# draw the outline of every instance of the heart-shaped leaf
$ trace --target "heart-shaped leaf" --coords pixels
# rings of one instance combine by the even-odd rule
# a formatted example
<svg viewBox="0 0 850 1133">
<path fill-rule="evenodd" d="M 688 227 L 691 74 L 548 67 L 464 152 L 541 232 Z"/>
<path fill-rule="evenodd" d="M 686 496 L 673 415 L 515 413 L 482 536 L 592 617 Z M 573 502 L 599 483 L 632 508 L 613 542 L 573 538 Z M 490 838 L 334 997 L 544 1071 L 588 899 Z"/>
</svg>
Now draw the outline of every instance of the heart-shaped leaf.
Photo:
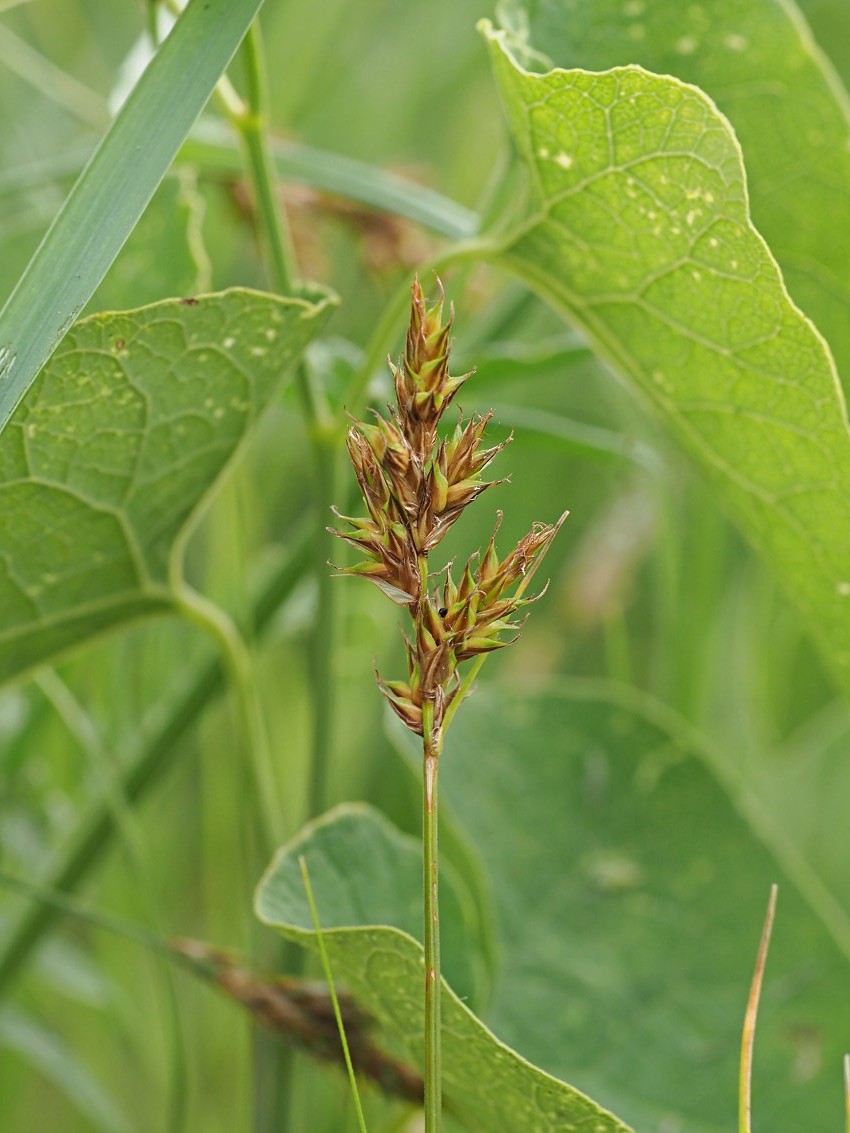
<svg viewBox="0 0 850 1133">
<path fill-rule="evenodd" d="M 422 1000 L 424 970 L 423 949 L 418 939 L 421 920 L 421 849 L 415 840 L 401 835 L 371 807 L 341 807 L 312 826 L 278 853 L 257 890 L 256 909 L 259 919 L 299 943 L 315 948 L 316 938 L 297 859 L 306 858 L 334 978 L 343 981 L 381 1025 L 381 1040 L 421 1066 L 424 1018 Z M 469 1129 L 513 1133 L 517 1130 L 558 1133 L 571 1129 L 591 1129 L 598 1133 L 629 1133 L 624 1125 L 585 1096 L 539 1070 L 497 1040 L 445 983 L 443 1001 L 443 1085 L 445 1104 Z M 453 911 L 451 889 L 442 885 L 444 938 L 448 957 L 458 957 L 457 913 Z"/>
<path fill-rule="evenodd" d="M 603 70 L 623 64 L 638 64 L 659 75 L 673 75 L 703 89 L 730 120 L 743 148 L 753 219 L 780 264 L 791 295 L 827 337 L 845 381 L 850 377 L 850 285 L 846 268 L 850 257 L 850 153 L 846 141 L 850 127 L 847 96 L 794 5 L 767 0 L 712 0 L 711 5 L 635 0 L 597 0 L 591 5 L 562 0 L 523 0 L 501 6 L 507 24 L 524 28 L 532 45 L 556 66 Z"/>
<path fill-rule="evenodd" d="M 0 681 L 9 680 L 122 622 L 175 608 L 170 576 L 191 521 L 287 371 L 320 328 L 332 302 L 324 292 L 289 298 L 235 290 L 196 299 L 167 301 L 133 311 L 95 316 L 82 321 L 68 334 L 0 439 Z"/>
<path fill-rule="evenodd" d="M 599 74 L 557 70 L 541 75 L 528 73 L 511 57 L 506 35 L 484 24 L 496 75 L 530 186 L 525 214 L 501 239 L 494 258 L 522 277 L 587 333 L 597 351 L 634 384 L 714 484 L 715 492 L 803 610 L 846 690 L 850 687 L 850 437 L 844 404 L 829 350 L 814 328 L 789 299 L 774 259 L 750 221 L 740 150 L 728 123 L 703 93 L 677 80 L 627 66 Z"/>
</svg>

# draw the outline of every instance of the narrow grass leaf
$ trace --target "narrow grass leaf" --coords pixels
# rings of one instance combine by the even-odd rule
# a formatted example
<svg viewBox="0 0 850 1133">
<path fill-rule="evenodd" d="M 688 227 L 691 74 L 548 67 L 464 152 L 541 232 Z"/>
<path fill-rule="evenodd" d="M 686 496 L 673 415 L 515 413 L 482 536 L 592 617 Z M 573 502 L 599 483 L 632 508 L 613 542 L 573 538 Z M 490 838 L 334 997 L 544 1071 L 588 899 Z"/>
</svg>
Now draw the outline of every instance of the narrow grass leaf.
<svg viewBox="0 0 850 1133">
<path fill-rule="evenodd" d="M 135 225 L 262 4 L 262 0 L 191 0 L 175 27 L 152 60 L 96 150 L 0 314 L 0 432 L 4 428 L 20 400 L 96 288 Z"/>
<path fill-rule="evenodd" d="M 306 859 L 302 855 L 298 861 L 309 906 L 323 970 L 330 994 L 335 1018 L 342 1047 L 359 1126 L 363 1133 L 367 1132 L 356 1079 L 332 971 L 324 941 Z"/>
<path fill-rule="evenodd" d="M 91 1128 L 106 1133 L 130 1133 L 132 1125 L 115 1101 L 82 1063 L 79 1052 L 74 1052 L 52 1030 L 45 1027 L 28 1015 L 7 1006 L 0 1015 L 0 1047 L 14 1052 L 46 1079 L 89 1124 Z"/>
</svg>

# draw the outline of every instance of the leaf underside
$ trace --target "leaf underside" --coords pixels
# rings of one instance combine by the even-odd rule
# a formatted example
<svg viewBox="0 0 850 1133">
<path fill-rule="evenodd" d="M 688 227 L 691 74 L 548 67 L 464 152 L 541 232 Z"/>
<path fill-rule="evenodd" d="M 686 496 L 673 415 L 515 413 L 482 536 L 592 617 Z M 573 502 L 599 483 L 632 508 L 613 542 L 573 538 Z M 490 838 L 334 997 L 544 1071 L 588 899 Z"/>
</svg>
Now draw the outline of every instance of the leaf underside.
<svg viewBox="0 0 850 1133">
<path fill-rule="evenodd" d="M 850 689 L 850 441 L 845 407 L 829 351 L 813 326 L 789 299 L 775 261 L 750 221 L 740 152 L 731 127 L 702 92 L 674 78 L 652 75 L 633 65 L 598 74 L 579 71 L 526 72 L 512 59 L 506 35 L 485 26 L 494 68 L 529 185 L 527 207 L 502 241 L 495 258 L 524 279 L 589 336 L 596 349 L 640 392 L 712 482 L 715 493 L 803 611 L 844 689 Z"/>
<path fill-rule="evenodd" d="M 128 312 L 92 316 L 72 328 L 0 439 L 0 682 L 13 679 L 99 633 L 132 619 L 172 610 L 171 563 L 197 511 L 293 363 L 321 325 L 329 304 L 325 294 L 288 298 L 235 290 L 184 301 L 171 300 Z"/>
</svg>

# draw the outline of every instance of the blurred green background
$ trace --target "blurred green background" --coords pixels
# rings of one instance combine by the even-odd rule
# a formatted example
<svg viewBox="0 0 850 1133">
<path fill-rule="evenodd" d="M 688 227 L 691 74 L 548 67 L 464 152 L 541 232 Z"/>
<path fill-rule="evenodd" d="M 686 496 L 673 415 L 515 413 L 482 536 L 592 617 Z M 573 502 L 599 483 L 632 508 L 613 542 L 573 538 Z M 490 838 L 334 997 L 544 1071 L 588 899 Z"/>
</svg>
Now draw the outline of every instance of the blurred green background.
<svg viewBox="0 0 850 1133">
<path fill-rule="evenodd" d="M 516 432 L 496 471 L 512 480 L 484 495 L 446 541 L 445 558 L 463 559 L 490 536 L 497 507 L 505 510 L 500 547 L 569 507 L 571 515 L 545 565 L 552 584 L 515 647 L 487 662 L 482 696 L 447 748 L 450 855 L 469 878 L 486 875 L 487 943 L 473 942 L 494 994 L 482 1017 L 523 1054 L 589 1092 L 644 1133 L 713 1133 L 734 1124 L 736 1044 L 769 881 L 784 883 L 756 1060 L 756 1123 L 776 1130 L 841 1127 L 840 1047 L 848 1045 L 850 721 L 793 607 L 641 405 L 566 326 L 519 286 L 494 271 L 475 266 L 444 277 L 457 311 L 453 371 L 478 366 L 462 400 L 465 413 L 494 410 L 493 442 Z M 242 1010 L 132 942 L 65 917 L 35 951 L 0 1008 L 0 1129 L 135 1130 L 166 1130 L 181 1090 L 187 1095 L 185 1130 L 230 1133 L 253 1128 L 256 1040 Z M 379 0 L 268 0 L 263 16 L 274 133 L 398 173 L 486 216 L 505 191 L 508 144 L 476 19 L 493 13 L 487 4 L 391 5 Z M 211 648 L 198 630 L 167 620 L 127 629 L 0 697 L 0 852 L 4 869 L 36 878 L 64 851 L 88 805 L 128 760 Z M 257 954 L 251 895 L 261 867 L 245 788 L 245 741 L 234 709 L 220 696 L 176 742 L 163 774 L 136 807 L 114 799 L 115 838 L 79 890 L 87 904 L 166 936 L 190 936 Z M 37 0 L 0 6 L 0 294 L 8 294 L 102 129 L 146 28 L 143 4 Z M 311 451 L 294 385 L 264 418 L 244 459 L 215 499 L 189 547 L 190 581 L 247 625 L 252 587 L 326 512 L 312 490 Z M 89 307 L 103 311 L 230 285 L 268 286 L 244 177 L 202 160 L 179 160 Z M 440 246 L 434 232 L 291 181 L 280 184 L 304 276 L 332 286 L 343 300 L 315 357 L 325 363 L 334 408 L 388 300 Z M 325 803 L 369 798 L 409 832 L 419 829 L 416 780 L 385 717 L 372 670 L 401 675 L 396 610 L 374 589 L 344 578 L 334 588 L 332 753 Z M 317 626 L 317 577 L 306 569 L 255 646 L 255 669 L 292 835 L 306 819 L 312 736 L 310 661 Z M 343 1077 L 298 1059 L 293 1130 L 355 1129 Z M 644 806 L 626 769 L 640 755 L 686 767 L 666 798 Z M 847 74 L 847 13 L 825 0 L 806 5 L 816 35 Z M 369 1129 L 416 1128 L 410 1113 L 367 1092 Z M 702 855 L 715 862 L 710 901 L 676 869 Z M 3 899 L 0 940 L 25 903 Z M 369 392 L 377 406 L 390 396 L 386 371 Z M 334 498 L 348 512 L 353 478 L 345 475 Z M 607 799 L 594 824 L 594 790 Z M 342 555 L 328 535 L 325 558 Z"/>
</svg>

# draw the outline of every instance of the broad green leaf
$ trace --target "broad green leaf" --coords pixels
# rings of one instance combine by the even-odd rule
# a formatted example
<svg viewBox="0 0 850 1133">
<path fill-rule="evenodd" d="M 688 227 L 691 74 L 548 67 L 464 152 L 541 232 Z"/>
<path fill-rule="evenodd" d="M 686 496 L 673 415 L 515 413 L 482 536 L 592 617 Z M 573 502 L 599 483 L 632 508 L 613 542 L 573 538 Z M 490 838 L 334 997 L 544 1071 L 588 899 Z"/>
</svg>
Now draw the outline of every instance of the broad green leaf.
<svg viewBox="0 0 850 1133">
<path fill-rule="evenodd" d="M 526 215 L 502 239 L 494 258 L 523 278 L 587 333 L 598 352 L 629 378 L 712 481 L 716 493 L 804 611 L 846 689 L 850 689 L 850 441 L 844 404 L 828 350 L 810 323 L 789 300 L 774 260 L 750 222 L 739 150 L 728 124 L 701 92 L 672 78 L 651 75 L 633 66 L 596 75 L 581 70 L 532 75 L 515 64 L 503 35 L 486 26 L 495 72 L 530 184 Z"/>
<path fill-rule="evenodd" d="M 407 1058 L 421 1065 L 423 1020 L 422 1002 L 423 952 L 419 939 L 421 924 L 421 851 L 416 840 L 401 835 L 372 808 L 347 806 L 328 814 L 279 852 L 258 887 L 255 909 L 260 920 L 300 943 L 315 948 L 315 935 L 298 864 L 299 855 L 306 859 L 335 980 L 343 981 L 380 1023 L 382 1042 L 390 1042 Z M 497 1040 L 444 982 L 443 1009 L 443 1086 L 446 1107 L 470 1129 L 494 1133 L 533 1130 L 537 1133 L 584 1129 L 604 1133 L 627 1133 L 626 1127 L 583 1095 L 535 1068 Z M 447 955 L 456 957 L 460 941 L 451 935 L 457 920 L 450 907 L 451 889 L 442 887 L 449 900 L 441 910 Z"/>
<path fill-rule="evenodd" d="M 638 64 L 657 74 L 671 74 L 703 89 L 730 119 L 744 152 L 753 220 L 779 262 L 790 293 L 828 339 L 845 383 L 850 382 L 850 171 L 850 100 L 793 4 L 767 0 L 712 0 L 711 4 L 609 0 L 575 3 L 570 0 L 528 0 L 504 8 L 506 18 L 518 11 L 526 14 L 531 44 L 557 66 L 602 70 L 625 64 Z"/>
<path fill-rule="evenodd" d="M 235 290 L 191 300 L 163 302 L 134 311 L 94 316 L 81 322 L 68 334 L 0 441 L 0 680 L 9 680 L 99 633 L 131 619 L 174 609 L 170 574 L 190 522 L 286 372 L 322 324 L 331 302 L 325 293 L 289 298 Z"/>
<path fill-rule="evenodd" d="M 656 702 L 620 686 L 574 680 L 538 694 L 483 689 L 460 711 L 447 736 L 441 763 L 442 799 L 478 850 L 497 908 L 499 970 L 486 1020 L 502 1038 L 546 1070 L 584 1089 L 639 1130 L 720 1133 L 735 1128 L 737 1058 L 742 1018 L 769 886 L 780 882 L 779 910 L 768 964 L 756 1049 L 754 1127 L 781 1133 L 842 1127 L 841 1057 L 847 1041 L 845 1004 L 850 993 L 850 939 L 838 948 L 777 857 L 772 857 L 714 778 L 712 753 L 695 734 Z"/>
<path fill-rule="evenodd" d="M 15 408 L 94 291 L 125 242 L 261 6 L 263 0 L 192 0 L 115 118 L 0 314 L 0 432 L 4 429 Z"/>
</svg>

